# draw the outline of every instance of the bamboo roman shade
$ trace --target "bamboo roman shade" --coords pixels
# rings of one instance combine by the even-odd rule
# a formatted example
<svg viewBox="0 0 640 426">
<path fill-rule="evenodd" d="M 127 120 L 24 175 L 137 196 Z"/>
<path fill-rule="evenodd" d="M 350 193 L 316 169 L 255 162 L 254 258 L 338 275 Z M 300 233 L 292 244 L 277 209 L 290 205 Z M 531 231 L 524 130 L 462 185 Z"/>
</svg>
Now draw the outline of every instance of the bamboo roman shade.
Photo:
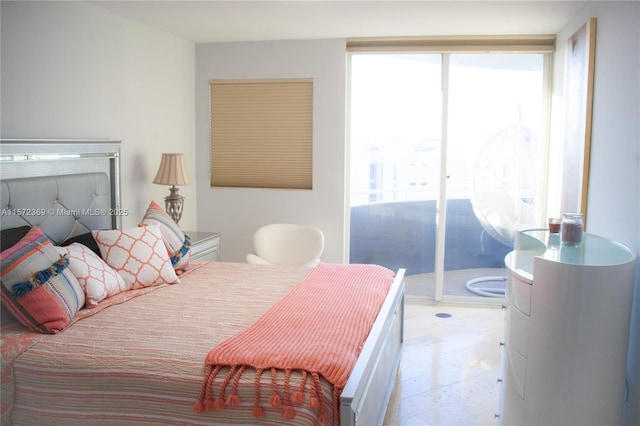
<svg viewBox="0 0 640 426">
<path fill-rule="evenodd" d="M 312 189 L 312 137 L 313 83 L 311 79 L 277 79 L 273 80 L 210 80 L 211 122 L 211 140 L 210 185 L 217 187 L 284 188 L 291 189 Z"/>
</svg>

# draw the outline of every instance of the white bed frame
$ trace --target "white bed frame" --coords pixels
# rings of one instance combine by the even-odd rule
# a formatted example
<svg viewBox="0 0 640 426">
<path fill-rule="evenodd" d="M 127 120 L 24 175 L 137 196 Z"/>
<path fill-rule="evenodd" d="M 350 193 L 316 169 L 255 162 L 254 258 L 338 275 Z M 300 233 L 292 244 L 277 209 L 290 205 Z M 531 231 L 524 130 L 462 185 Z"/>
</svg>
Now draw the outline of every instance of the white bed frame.
<svg viewBox="0 0 640 426">
<path fill-rule="evenodd" d="M 395 384 L 396 374 L 400 363 L 403 343 L 404 301 L 405 290 L 404 281 L 405 269 L 399 269 L 391 288 L 340 398 L 341 410 L 341 424 L 345 426 L 364 425 L 362 426 L 382 425 L 388 402 Z M 119 142 L 106 140 L 5 140 L 0 140 L 0 181 L 48 176 L 77 175 L 96 172 L 107 173 L 109 179 L 111 206 L 115 209 L 120 209 L 120 185 Z M 11 221 L 6 217 L 0 219 L 0 228 L 5 229 L 30 224 L 33 218 L 12 216 Z M 19 212 L 26 208 L 32 209 L 36 206 L 31 202 L 29 206 L 11 205 L 12 211 Z M 114 217 L 110 227 L 116 228 L 120 226 L 118 215 Z"/>
<path fill-rule="evenodd" d="M 404 329 L 404 300 L 405 290 L 404 279 L 405 269 L 400 269 L 397 273 L 391 288 L 347 383 L 341 395 L 341 425 L 382 425 L 390 397 L 395 384 L 396 375 L 401 359 Z"/>
</svg>

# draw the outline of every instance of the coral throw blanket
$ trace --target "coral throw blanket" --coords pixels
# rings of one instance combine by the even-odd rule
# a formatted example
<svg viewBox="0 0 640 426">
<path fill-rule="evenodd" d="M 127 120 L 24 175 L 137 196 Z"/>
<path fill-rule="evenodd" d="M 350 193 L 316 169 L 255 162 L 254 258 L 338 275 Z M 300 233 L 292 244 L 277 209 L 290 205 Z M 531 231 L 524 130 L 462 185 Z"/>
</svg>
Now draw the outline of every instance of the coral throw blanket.
<svg viewBox="0 0 640 426">
<path fill-rule="evenodd" d="M 197 412 L 220 409 L 226 406 L 240 404 L 235 389 L 240 376 L 245 369 L 255 369 L 255 384 L 254 417 L 263 416 L 260 400 L 261 391 L 269 392 L 271 407 L 282 407 L 283 418 L 290 419 L 295 416 L 294 406 L 304 403 L 317 410 L 319 423 L 328 423 L 328 415 L 318 395 L 320 376 L 333 385 L 334 425 L 340 422 L 339 398 L 361 350 L 393 281 L 394 272 L 377 265 L 350 265 L 321 263 L 312 270 L 288 295 L 277 303 L 253 325 L 215 347 L 206 357 L 206 371 L 199 399 L 193 408 Z M 289 376 L 295 369 L 302 373 L 302 382 L 294 389 L 290 389 Z M 260 379 L 263 373 L 271 375 L 272 385 L 267 389 L 260 389 Z"/>
</svg>

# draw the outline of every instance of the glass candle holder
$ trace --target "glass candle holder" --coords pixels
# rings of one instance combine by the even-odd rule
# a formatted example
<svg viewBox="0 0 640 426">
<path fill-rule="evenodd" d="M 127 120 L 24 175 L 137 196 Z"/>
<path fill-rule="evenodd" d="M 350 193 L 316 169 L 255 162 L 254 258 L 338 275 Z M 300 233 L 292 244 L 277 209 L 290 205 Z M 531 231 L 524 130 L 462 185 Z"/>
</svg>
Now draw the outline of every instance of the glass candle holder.
<svg viewBox="0 0 640 426">
<path fill-rule="evenodd" d="M 577 246 L 582 242 L 583 236 L 583 217 L 582 213 L 564 213 L 561 225 L 561 244 Z"/>
<path fill-rule="evenodd" d="M 560 232 L 561 224 L 561 219 L 557 218 L 549 218 L 548 221 L 549 232 L 553 234 L 556 234 Z"/>
</svg>

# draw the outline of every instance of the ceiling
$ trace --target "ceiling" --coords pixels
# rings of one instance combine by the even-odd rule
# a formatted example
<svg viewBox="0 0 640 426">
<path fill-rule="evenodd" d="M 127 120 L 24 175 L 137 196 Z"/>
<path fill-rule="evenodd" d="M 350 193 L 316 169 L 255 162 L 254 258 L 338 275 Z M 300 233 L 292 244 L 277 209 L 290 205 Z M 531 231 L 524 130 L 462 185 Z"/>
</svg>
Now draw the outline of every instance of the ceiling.
<svg viewBox="0 0 640 426">
<path fill-rule="evenodd" d="M 245 41 L 396 36 L 555 34 L 584 6 L 585 1 L 428 1 L 424 0 L 404 1 L 218 1 L 210 0 L 189 1 L 165 0 L 157 1 L 121 0 L 86 2 L 122 16 L 170 33 L 195 43 Z"/>
</svg>

